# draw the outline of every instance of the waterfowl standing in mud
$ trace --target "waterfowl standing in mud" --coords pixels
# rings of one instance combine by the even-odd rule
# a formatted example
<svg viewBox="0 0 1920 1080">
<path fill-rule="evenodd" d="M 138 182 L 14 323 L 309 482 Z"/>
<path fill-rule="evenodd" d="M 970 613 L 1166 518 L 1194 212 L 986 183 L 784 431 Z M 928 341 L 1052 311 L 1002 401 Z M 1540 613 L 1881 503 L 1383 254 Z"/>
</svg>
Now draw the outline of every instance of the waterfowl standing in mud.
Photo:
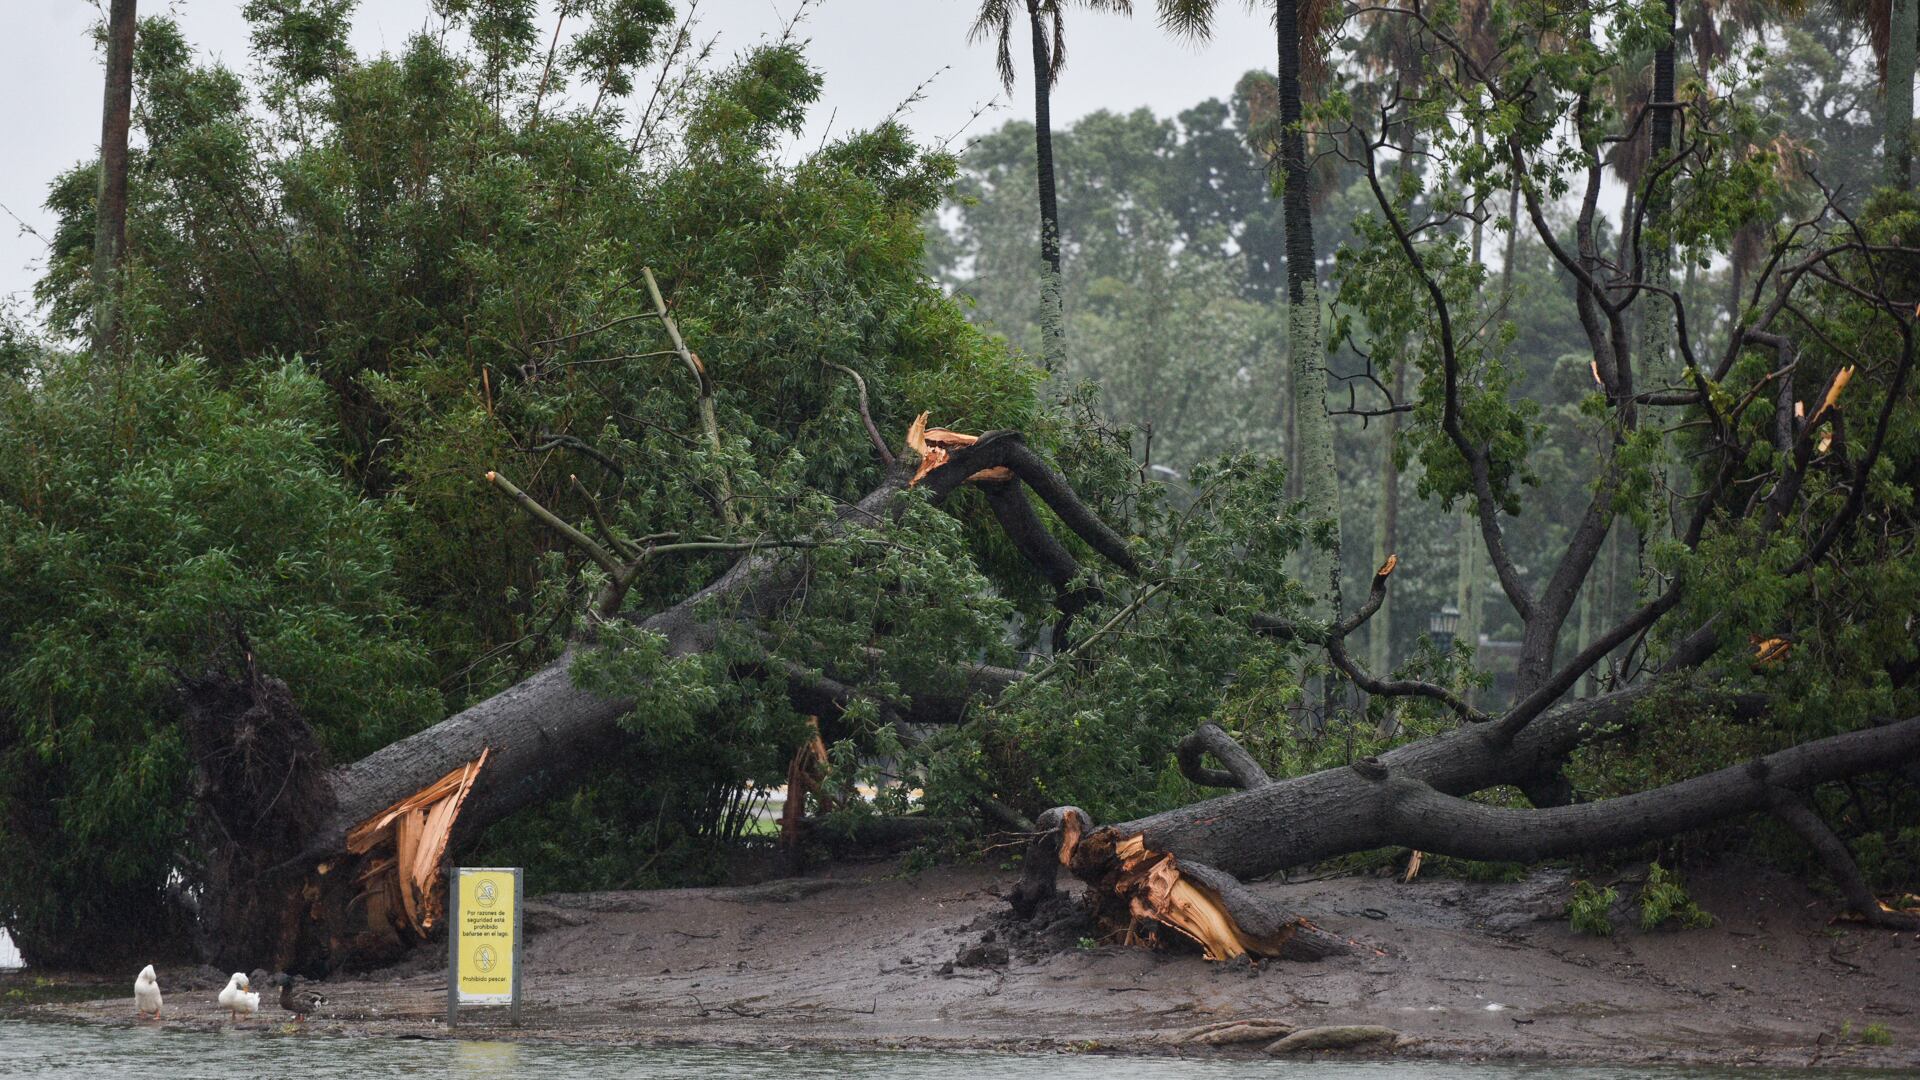
<svg viewBox="0 0 1920 1080">
<path fill-rule="evenodd" d="M 260 993 L 250 991 L 250 979 L 243 973 L 233 973 L 226 987 L 218 995 L 218 1004 L 229 1011 L 231 1018 L 237 1021 L 243 1013 L 249 1017 L 258 1013 Z"/>
<path fill-rule="evenodd" d="M 145 1018 L 149 1012 L 156 1021 L 161 1017 L 162 997 L 155 970 L 152 965 L 146 965 L 137 977 L 134 986 L 134 997 L 137 1015 Z"/>
<path fill-rule="evenodd" d="M 280 987 L 279 1004 L 282 1009 L 294 1015 L 296 1022 L 304 1022 L 305 1017 L 326 1004 L 326 998 L 311 989 L 296 989 L 294 976 L 286 972 L 275 975 L 273 981 Z"/>
</svg>

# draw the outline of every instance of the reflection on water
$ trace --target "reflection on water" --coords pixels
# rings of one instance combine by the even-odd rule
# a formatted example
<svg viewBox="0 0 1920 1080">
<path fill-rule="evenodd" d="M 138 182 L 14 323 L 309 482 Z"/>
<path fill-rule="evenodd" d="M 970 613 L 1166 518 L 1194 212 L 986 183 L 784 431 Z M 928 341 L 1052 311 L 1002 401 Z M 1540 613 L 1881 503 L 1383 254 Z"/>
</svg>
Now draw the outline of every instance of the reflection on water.
<svg viewBox="0 0 1920 1080">
<path fill-rule="evenodd" d="M 1835 1080 L 1873 1075 L 1855 1072 L 1531 1066 L 1454 1065 L 1417 1062 L 1338 1063 L 1148 1059 L 1061 1055 L 1020 1057 L 954 1053 L 873 1053 L 847 1054 L 764 1051 L 676 1050 L 265 1034 L 259 1031 L 187 1032 L 150 1027 L 106 1028 L 0 1019 L 0 1075 L 55 1080 L 124 1076 L 174 1080 L 235 1080 L 251 1076 L 296 1077 L 306 1080 L 417 1080 L 421 1078 L 581 1080 L 685 1080 L 725 1077 L 747 1080 L 808 1080 L 831 1077 L 884 1077 L 888 1080 L 1122 1080 L 1135 1077 L 1163 1080 L 1466 1080 L 1490 1076 L 1508 1080 L 1753 1080 L 1801 1077 Z"/>
<path fill-rule="evenodd" d="M 478 1080 L 504 1080 L 520 1075 L 522 1045 L 516 1043 L 479 1041 L 463 1041 L 458 1043 L 453 1054 L 453 1063 L 449 1071 L 451 1075 Z M 534 1071 L 530 1066 L 528 1076 Z"/>
</svg>

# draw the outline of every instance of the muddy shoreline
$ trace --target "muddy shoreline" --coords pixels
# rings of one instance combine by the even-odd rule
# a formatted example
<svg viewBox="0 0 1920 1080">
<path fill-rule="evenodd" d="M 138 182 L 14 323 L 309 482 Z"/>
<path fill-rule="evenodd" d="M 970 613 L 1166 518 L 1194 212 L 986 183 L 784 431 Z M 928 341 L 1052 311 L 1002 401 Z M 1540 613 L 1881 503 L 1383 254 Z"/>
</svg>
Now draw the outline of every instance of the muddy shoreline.
<svg viewBox="0 0 1920 1080">
<path fill-rule="evenodd" d="M 1302 1027 L 1369 1023 L 1398 1031 L 1396 1058 L 1920 1069 L 1920 936 L 1827 922 L 1835 904 L 1783 875 L 1734 865 L 1693 870 L 1688 883 L 1717 925 L 1695 931 L 1640 931 L 1623 903 L 1612 938 L 1577 936 L 1559 916 L 1571 887 L 1565 872 L 1543 870 L 1516 884 L 1427 879 L 1408 884 L 1367 876 L 1259 886 L 1367 948 L 1317 964 L 1227 964 L 1083 942 L 1068 918 L 1041 934 L 1006 927 L 999 895 L 1010 875 L 987 867 L 948 867 L 902 877 L 888 864 L 827 867 L 812 876 L 745 888 L 551 895 L 528 901 L 524 1026 L 508 1027 L 504 1010 L 464 1010 L 455 1037 L 658 1047 L 1260 1056 L 1266 1040 L 1229 1047 L 1178 1045 L 1177 1033 L 1226 1020 L 1271 1018 Z M 314 984 L 330 1003 L 298 1027 L 269 1000 L 243 1031 L 445 1039 L 444 952 L 430 946 L 396 968 Z M 0 975 L 0 1013 L 101 1024 L 134 1025 L 130 992 L 98 999 L 88 985 L 28 972 Z M 161 965 L 166 1027 L 217 1030 L 231 1027 L 213 1003 L 223 972 Z"/>
</svg>

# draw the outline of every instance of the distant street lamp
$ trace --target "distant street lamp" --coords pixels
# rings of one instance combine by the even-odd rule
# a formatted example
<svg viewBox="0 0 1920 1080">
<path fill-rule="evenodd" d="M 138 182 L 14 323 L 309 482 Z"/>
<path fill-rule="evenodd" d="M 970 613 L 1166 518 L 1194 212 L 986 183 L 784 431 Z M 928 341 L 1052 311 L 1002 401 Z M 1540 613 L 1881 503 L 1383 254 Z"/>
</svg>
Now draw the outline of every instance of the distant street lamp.
<svg viewBox="0 0 1920 1080">
<path fill-rule="evenodd" d="M 1443 653 L 1449 652 L 1453 643 L 1461 614 L 1455 604 L 1447 603 L 1430 615 L 1429 626 L 1429 635 L 1436 649 Z"/>
</svg>

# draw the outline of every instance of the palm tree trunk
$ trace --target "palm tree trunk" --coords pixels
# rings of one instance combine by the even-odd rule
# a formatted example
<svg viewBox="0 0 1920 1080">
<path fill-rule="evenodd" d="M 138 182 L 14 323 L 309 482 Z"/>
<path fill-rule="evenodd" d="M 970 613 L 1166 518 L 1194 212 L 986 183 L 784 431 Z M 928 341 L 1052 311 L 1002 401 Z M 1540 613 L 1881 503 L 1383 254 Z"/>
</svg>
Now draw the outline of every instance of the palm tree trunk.
<svg viewBox="0 0 1920 1080">
<path fill-rule="evenodd" d="M 1900 191 L 1910 190 L 1912 161 L 1911 140 L 1913 120 L 1916 55 L 1916 36 L 1920 34 L 1920 0 L 1892 0 L 1889 15 L 1889 34 L 1885 76 L 1885 163 L 1888 183 Z"/>
<path fill-rule="evenodd" d="M 128 146 L 132 92 L 132 58 L 137 17 L 136 0 L 113 0 L 109 13 L 95 237 L 92 276 L 94 291 L 94 345 L 96 354 L 105 357 L 119 346 L 123 287 L 121 276 L 126 244 Z"/>
<path fill-rule="evenodd" d="M 1042 337 L 1042 358 L 1044 367 L 1050 372 L 1062 371 L 1065 360 L 1065 339 L 1061 248 L 1050 118 L 1050 95 L 1053 78 L 1053 66 L 1040 2 L 1028 0 L 1034 69 L 1037 184 L 1041 219 L 1041 256 L 1043 261 L 1039 321 Z"/>
<path fill-rule="evenodd" d="M 1332 427 L 1326 408 L 1327 379 L 1311 211 L 1311 183 L 1303 124 L 1302 45 L 1298 0 L 1275 0 L 1281 130 L 1279 138 L 1288 300 L 1288 335 L 1302 492 L 1316 537 L 1310 557 L 1309 588 L 1322 596 L 1317 612 L 1330 620 L 1341 613 L 1339 504 Z M 1322 724 L 1330 720 L 1338 697 L 1337 680 L 1329 674 L 1322 682 Z"/>
<path fill-rule="evenodd" d="M 1464 642 L 1471 648 L 1477 649 L 1481 627 L 1480 579 L 1483 572 L 1479 557 L 1481 553 L 1477 514 L 1470 504 L 1463 510 L 1458 530 L 1460 544 L 1456 586 L 1456 607 L 1460 615 L 1455 639 Z M 1485 206 L 1483 202 L 1475 207 L 1476 216 L 1470 232 L 1470 260 L 1477 266 L 1482 263 L 1484 251 L 1484 224 L 1481 213 Z M 1511 294 L 1511 272 L 1508 268 L 1504 273 L 1503 293 Z M 1482 145 L 1485 133 L 1476 126 L 1474 137 L 1476 149 Z M 1465 691 L 1468 700 L 1472 700 L 1472 690 L 1468 687 Z"/>
<path fill-rule="evenodd" d="M 1311 210 L 1311 180 L 1306 154 L 1301 77 L 1301 41 L 1297 0 L 1277 0 L 1278 88 L 1282 129 L 1279 138 L 1283 188 L 1290 359 L 1294 376 L 1296 429 L 1299 443 L 1302 492 L 1313 520 L 1327 533 L 1328 543 L 1317 546 L 1312 579 L 1325 601 L 1324 614 L 1340 611 L 1339 552 L 1339 507 L 1331 423 L 1326 411 L 1327 382 Z"/>
</svg>

